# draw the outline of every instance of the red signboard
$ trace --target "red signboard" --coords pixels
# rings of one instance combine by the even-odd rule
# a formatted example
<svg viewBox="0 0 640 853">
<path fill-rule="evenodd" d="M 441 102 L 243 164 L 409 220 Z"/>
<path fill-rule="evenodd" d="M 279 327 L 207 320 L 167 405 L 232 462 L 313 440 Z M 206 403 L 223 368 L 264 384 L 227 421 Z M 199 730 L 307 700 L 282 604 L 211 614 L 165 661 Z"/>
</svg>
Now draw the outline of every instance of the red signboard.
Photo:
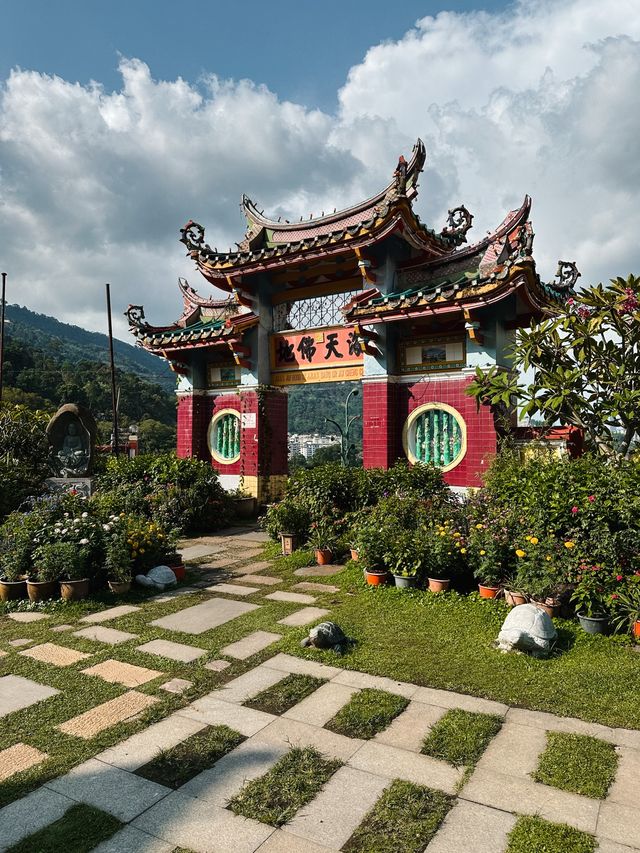
<svg viewBox="0 0 640 853">
<path fill-rule="evenodd" d="M 318 369 L 362 365 L 363 361 L 363 352 L 362 347 L 352 327 L 337 326 L 316 330 L 308 330 L 301 332 L 282 332 L 271 336 L 271 365 L 274 372 Z"/>
</svg>

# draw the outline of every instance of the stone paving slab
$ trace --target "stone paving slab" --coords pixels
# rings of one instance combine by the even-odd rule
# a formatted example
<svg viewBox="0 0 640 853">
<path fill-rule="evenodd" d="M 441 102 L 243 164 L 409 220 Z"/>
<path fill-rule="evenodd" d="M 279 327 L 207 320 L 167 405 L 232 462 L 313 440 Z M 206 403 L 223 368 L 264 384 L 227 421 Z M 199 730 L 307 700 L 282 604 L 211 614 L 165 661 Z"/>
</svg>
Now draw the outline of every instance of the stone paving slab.
<svg viewBox="0 0 640 853">
<path fill-rule="evenodd" d="M 193 686 L 193 682 L 185 679 L 175 678 L 158 686 L 160 687 L 158 688 L 174 694 L 181 694 Z"/>
<path fill-rule="evenodd" d="M 76 801 L 88 804 L 107 812 L 122 821 L 128 822 L 170 793 L 168 788 L 94 759 L 89 760 L 77 766 L 65 775 L 46 783 L 46 787 Z"/>
<path fill-rule="evenodd" d="M 179 662 L 189 663 L 207 653 L 206 650 L 188 645 L 165 640 L 153 640 L 137 647 L 138 651 L 167 658 Z"/>
<path fill-rule="evenodd" d="M 446 713 L 445 709 L 418 703 L 410 702 L 406 709 L 394 719 L 388 727 L 374 737 L 375 741 L 413 752 L 420 753 L 423 741 L 433 725 Z"/>
<path fill-rule="evenodd" d="M 342 767 L 334 774 L 315 799 L 301 810 L 286 827 L 288 833 L 301 837 L 334 850 L 340 850 L 381 795 L 388 784 L 388 780 L 350 767 Z"/>
<path fill-rule="evenodd" d="M 342 669 L 330 666 L 314 661 L 289 655 L 283 653 L 279 653 L 265 661 L 262 666 L 280 670 L 286 673 L 304 674 L 326 679 L 331 679 L 341 673 Z"/>
<path fill-rule="evenodd" d="M 91 657 L 92 655 L 52 643 L 44 643 L 30 648 L 18 654 L 43 662 L 60 667 L 65 667 L 74 664 L 81 660 Z"/>
<path fill-rule="evenodd" d="M 507 839 L 516 822 L 514 815 L 478 804 L 459 800 L 448 814 L 436 835 L 427 846 L 425 853 L 488 853 L 504 853 L 507 846 Z"/>
<path fill-rule="evenodd" d="M 229 567 L 239 562 L 239 557 L 224 556 L 219 559 L 200 564 L 197 568 L 204 569 L 220 569 Z"/>
<path fill-rule="evenodd" d="M 506 722 L 499 733 L 491 740 L 477 765 L 480 769 L 490 770 L 524 778 L 530 780 L 530 775 L 537 767 L 539 758 L 546 748 L 547 743 L 546 732 L 541 729 Z"/>
<path fill-rule="evenodd" d="M 628 806 L 606 801 L 601 805 L 597 823 L 597 835 L 618 843 L 640 849 L 640 824 L 637 785 L 636 786 L 636 801 L 634 806 Z"/>
<path fill-rule="evenodd" d="M 6 656 L 7 656 L 8 653 L 6 651 L 2 650 L 0 650 L 0 658 Z"/>
<path fill-rule="evenodd" d="M 131 605 L 121 605 L 88 615 L 78 620 L 83 623 L 97 624 L 117 618 L 140 610 L 140 607 Z"/>
<path fill-rule="evenodd" d="M 339 588 L 333 585 L 313 582 L 298 582 L 291 588 L 304 591 L 325 593 L 335 593 L 339 591 Z"/>
<path fill-rule="evenodd" d="M 208 694 L 210 698 L 222 700 L 231 703 L 241 704 L 266 689 L 280 681 L 286 676 L 283 672 L 262 666 L 257 666 Z"/>
<path fill-rule="evenodd" d="M 557 789 L 529 780 L 494 771 L 477 768 L 460 794 L 461 798 L 511 812 L 523 814 L 538 814 L 543 818 L 552 822 L 565 823 L 585 832 L 595 833 L 598 814 L 601 806 L 599 801 Z"/>
<path fill-rule="evenodd" d="M 191 798 L 180 791 L 175 791 L 133 822 L 133 826 L 163 839 L 176 846 L 184 847 L 195 853 L 253 853 L 274 831 L 272 827 L 235 815 L 229 810 L 215 806 L 203 800 Z"/>
<path fill-rule="evenodd" d="M 93 850 L 92 853 L 172 853 L 175 848 L 172 843 L 164 842 L 149 834 L 130 826 L 124 826 L 123 828 Z"/>
<path fill-rule="evenodd" d="M 184 588 L 176 588 L 164 592 L 158 595 L 151 597 L 146 601 L 156 603 L 165 603 L 171 601 L 177 597 L 194 594 L 201 591 L 193 587 L 186 587 Z"/>
<path fill-rule="evenodd" d="M 311 604 L 315 603 L 316 599 L 315 597 L 307 594 L 284 591 L 276 591 L 278 592 L 271 593 L 265 596 L 265 599 L 270 600 L 303 604 Z"/>
<path fill-rule="evenodd" d="M 64 733 L 86 739 L 90 739 L 100 732 L 118 723 L 133 718 L 159 700 L 156 698 L 133 690 L 99 705 L 61 724 L 57 728 Z"/>
<path fill-rule="evenodd" d="M 0 676 L 0 717 L 24 709 L 59 693 L 57 689 L 40 684 L 24 677 L 13 675 Z"/>
<path fill-rule="evenodd" d="M 259 591 L 258 588 L 247 586 L 242 586 L 237 584 L 221 583 L 205 587 L 205 591 L 216 593 L 222 593 L 230 595 L 243 596 L 247 596 Z"/>
<path fill-rule="evenodd" d="M 230 662 L 220 659 L 216 659 L 204 664 L 204 668 L 216 672 L 220 672 L 227 668 L 231 665 Z"/>
<path fill-rule="evenodd" d="M 48 755 L 34 747 L 23 743 L 17 743 L 10 747 L 0 751 L 0 782 L 5 780 L 16 774 L 36 765 L 41 763 L 47 759 Z"/>
<path fill-rule="evenodd" d="M 509 708 L 506 721 L 549 731 L 583 734 L 598 738 L 611 743 L 617 743 L 616 730 L 600 724 L 587 722 L 576 718 L 564 717 L 559 717 L 549 713 L 516 708 Z"/>
<path fill-rule="evenodd" d="M 27 836 L 32 834 L 47 826 L 62 817 L 67 810 L 74 805 L 74 801 L 46 788 L 42 787 L 0 809 L 0 851 L 4 851 L 19 842 Z"/>
<path fill-rule="evenodd" d="M 208 556 L 215 553 L 219 550 L 215 545 L 207 544 L 195 544 L 180 549 L 183 561 L 186 562 Z"/>
<path fill-rule="evenodd" d="M 303 567 L 294 571 L 294 575 L 305 577 L 324 577 L 333 576 L 343 571 L 344 566 L 340 565 L 328 564 L 329 565 L 319 566 L 319 565 Z"/>
<path fill-rule="evenodd" d="M 284 755 L 290 750 L 288 745 L 276 741 L 256 742 L 253 738 L 240 745 L 223 757 L 212 767 L 202 772 L 183 785 L 180 790 L 184 793 L 222 807 L 243 788 L 246 783 L 263 775 Z"/>
<path fill-rule="evenodd" d="M 108 659 L 89 668 L 80 671 L 84 674 L 99 677 L 109 683 L 116 683 L 128 687 L 137 687 L 165 674 L 159 671 L 138 666 L 112 659 Z"/>
<path fill-rule="evenodd" d="M 51 632 L 62 632 L 70 630 L 76 626 L 69 624 L 61 624 L 50 628 Z"/>
<path fill-rule="evenodd" d="M 283 718 L 293 719 L 320 727 L 324 726 L 343 706 L 347 704 L 357 689 L 343 685 L 330 682 L 323 685 L 283 714 Z"/>
<path fill-rule="evenodd" d="M 179 715 L 206 725 L 226 725 L 247 737 L 251 737 L 275 719 L 273 715 L 260 711 L 209 697 L 203 697 L 176 713 Z"/>
<path fill-rule="evenodd" d="M 49 618 L 48 614 L 46 614 L 35 612 L 15 612 L 8 614 L 8 617 L 14 621 L 21 623 L 30 623 Z"/>
<path fill-rule="evenodd" d="M 31 638 L 17 638 L 19 639 L 10 640 L 8 644 L 16 648 L 23 647 L 29 645 L 35 641 Z"/>
<path fill-rule="evenodd" d="M 264 844 L 259 847 L 256 853 L 329 853 L 331 848 L 316 844 L 306 839 L 291 834 L 285 830 L 279 829 L 274 832 L 267 840 Z"/>
<path fill-rule="evenodd" d="M 472 712 L 494 714 L 504 717 L 510 708 L 505 704 L 481 698 L 439 689 L 419 687 L 412 696 L 414 700 L 437 706 L 453 709 L 458 708 Z"/>
<path fill-rule="evenodd" d="M 622 845 L 607 839 L 599 838 L 598 841 L 598 845 L 596 853 L 638 853 L 639 848 L 633 847 L 633 848 L 626 845 Z"/>
<path fill-rule="evenodd" d="M 163 629 L 197 635 L 213 629 L 223 624 L 258 608 L 260 605 L 219 598 L 214 598 L 205 602 L 190 607 L 153 621 L 152 625 Z"/>
<path fill-rule="evenodd" d="M 160 751 L 169 749 L 205 728 L 206 724 L 174 714 L 157 723 L 153 724 L 146 729 L 131 736 L 120 743 L 103 751 L 95 756 L 96 759 L 124 770 L 133 772 L 156 757 Z"/>
<path fill-rule="evenodd" d="M 298 627 L 306 625 L 319 620 L 330 613 L 329 610 L 316 607 L 306 607 L 278 621 L 278 623 L 289 627 Z"/>
<path fill-rule="evenodd" d="M 137 635 L 99 625 L 85 628 L 74 632 L 74 636 L 92 640 L 112 645 L 123 643 L 133 639 L 137 639 Z"/>
<path fill-rule="evenodd" d="M 246 574 L 238 577 L 238 583 L 250 583 L 271 586 L 281 583 L 283 579 L 266 575 Z"/>
<path fill-rule="evenodd" d="M 618 746 L 617 751 L 619 761 L 615 779 L 609 790 L 607 797 L 607 802 L 614 802 L 632 807 L 640 808 L 640 792 L 638 787 L 640 779 L 640 751 Z"/>
<path fill-rule="evenodd" d="M 416 685 L 398 681 L 384 677 L 375 676 L 355 671 L 344 670 L 332 680 L 335 683 L 350 686 L 360 689 L 369 688 L 381 690 L 408 698 L 417 697 L 417 694 L 420 689 Z"/>
<path fill-rule="evenodd" d="M 345 762 L 363 745 L 364 741 L 356 738 L 352 738 L 337 734 L 326 729 L 288 718 L 280 717 L 268 725 L 252 738 L 252 742 L 273 742 L 296 747 L 314 747 L 325 755 Z"/>
<path fill-rule="evenodd" d="M 222 648 L 220 653 L 240 660 L 244 660 L 282 639 L 282 635 L 271 632 L 261 631 L 256 631 L 240 640 Z"/>
<path fill-rule="evenodd" d="M 463 775 L 463 769 L 451 767 L 448 763 L 371 740 L 366 742 L 349 760 L 349 766 L 384 777 L 388 780 L 400 779 L 437 789 L 453 795 Z"/>
</svg>

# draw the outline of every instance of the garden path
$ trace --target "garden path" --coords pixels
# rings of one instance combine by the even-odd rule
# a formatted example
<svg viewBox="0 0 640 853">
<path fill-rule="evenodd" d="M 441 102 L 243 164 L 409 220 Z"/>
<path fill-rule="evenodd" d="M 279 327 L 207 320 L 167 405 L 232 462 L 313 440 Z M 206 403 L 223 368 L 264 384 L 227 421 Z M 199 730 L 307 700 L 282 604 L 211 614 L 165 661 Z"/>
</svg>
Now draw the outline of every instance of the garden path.
<svg viewBox="0 0 640 853">
<path fill-rule="evenodd" d="M 518 815 L 536 815 L 595 836 L 599 853 L 640 853 L 637 780 L 640 769 L 640 731 L 615 728 L 515 708 L 488 700 L 374 676 L 318 662 L 281 653 L 276 645 L 286 631 L 305 633 L 297 626 L 313 624 L 330 613 L 338 588 L 309 583 L 282 596 L 269 592 L 282 578 L 263 584 L 270 561 L 250 562 L 262 554 L 263 534 L 242 530 L 195 541 L 182 551 L 199 562 L 189 575 L 189 587 L 74 621 L 64 612 L 65 625 L 55 625 L 56 617 L 28 622 L 0 618 L 14 627 L 0 637 L 7 653 L 0 659 L 0 714 L 7 725 L 19 715 L 32 713 L 18 740 L 0 741 L 0 787 L 47 769 L 63 745 L 72 750 L 66 763 L 51 764 L 42 786 L 0 808 L 0 852 L 59 819 L 77 802 L 90 804 L 119 819 L 125 826 L 95 850 L 104 853 L 171 853 L 177 846 L 201 853 L 318 853 L 341 850 L 392 781 L 401 779 L 453 795 L 454 805 L 426 849 L 427 853 L 504 853 Z M 280 829 L 234 814 L 225 805 L 248 782 L 265 774 L 291 746 L 312 746 L 343 763 L 315 798 Z M 605 798 L 598 800 L 537 783 L 531 777 L 545 748 L 547 731 L 590 735 L 615 746 L 619 768 Z M 224 724 L 241 733 L 247 739 L 221 759 L 174 790 L 135 773 L 163 750 L 170 750 L 207 727 Z M 421 753 L 422 741 L 448 710 L 455 709 L 500 715 L 504 724 L 470 772 Z M 366 741 L 333 732 L 324 726 L 353 697 L 369 687 L 406 698 L 408 705 L 387 728 Z M 325 683 L 279 716 L 242 704 L 294 673 L 323 679 Z M 38 719 L 50 727 L 30 743 L 30 733 Z M 70 698 L 77 685 L 88 685 L 79 702 Z M 29 648 L 10 645 L 18 629 Z M 197 631 L 188 630 L 192 612 L 197 618 Z"/>
</svg>

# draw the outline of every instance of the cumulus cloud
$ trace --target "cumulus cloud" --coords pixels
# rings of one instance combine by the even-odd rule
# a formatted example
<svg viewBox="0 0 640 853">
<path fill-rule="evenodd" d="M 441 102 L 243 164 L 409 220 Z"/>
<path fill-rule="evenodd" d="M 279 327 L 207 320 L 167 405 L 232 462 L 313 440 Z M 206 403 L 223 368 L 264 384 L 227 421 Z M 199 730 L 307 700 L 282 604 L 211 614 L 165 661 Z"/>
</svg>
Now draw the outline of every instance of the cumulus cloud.
<svg viewBox="0 0 640 853">
<path fill-rule="evenodd" d="M 1 264 L 12 274 L 10 300 L 91 328 L 104 329 L 102 282 L 110 279 L 118 309 L 130 302 L 145 302 L 150 319 L 168 323 L 179 313 L 175 278 L 184 275 L 206 292 L 177 240 L 179 226 L 190 217 L 204 223 L 211 243 L 224 249 L 242 236 L 244 226 L 237 206 L 243 190 L 271 212 L 292 218 L 354 202 L 385 185 L 399 153 L 408 153 L 417 135 L 424 137 L 429 154 L 416 210 L 436 229 L 443 226 L 447 208 L 463 201 L 477 217 L 470 237 L 480 238 L 529 192 L 534 200 L 535 252 L 542 275 L 552 277 L 558 257 L 577 260 L 586 282 L 640 270 L 638 193 L 640 181 L 637 141 L 640 136 L 640 23 L 635 0 L 535 0 L 495 13 L 445 13 L 420 20 L 401 40 L 374 46 L 351 71 L 340 93 L 336 116 L 282 100 L 255 81 L 224 81 L 212 74 L 197 82 L 156 80 L 141 60 L 121 61 L 122 89 L 109 94 L 98 84 L 83 86 L 31 71 L 13 71 L 0 92 L 0 243 L 4 248 Z M 122 321 L 117 333 L 127 337 Z"/>
</svg>

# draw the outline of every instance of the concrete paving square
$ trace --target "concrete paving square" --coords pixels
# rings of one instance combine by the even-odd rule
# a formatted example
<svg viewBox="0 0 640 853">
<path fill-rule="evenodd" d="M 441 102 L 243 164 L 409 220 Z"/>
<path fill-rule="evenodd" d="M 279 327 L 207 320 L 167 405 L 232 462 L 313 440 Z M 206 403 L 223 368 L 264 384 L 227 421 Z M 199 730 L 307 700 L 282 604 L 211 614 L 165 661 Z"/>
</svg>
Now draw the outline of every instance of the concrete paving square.
<svg viewBox="0 0 640 853">
<path fill-rule="evenodd" d="M 357 692 L 356 688 L 330 682 L 323 685 L 283 714 L 283 718 L 295 719 L 313 725 L 321 727 L 331 720 L 342 707 L 347 704 L 353 695 Z"/>
<path fill-rule="evenodd" d="M 216 672 L 220 672 L 227 668 L 231 665 L 230 662 L 220 659 L 216 659 L 204 664 L 204 668 Z"/>
<path fill-rule="evenodd" d="M 75 626 L 71 624 L 61 624 L 50 628 L 50 632 L 64 632 L 73 629 Z"/>
<path fill-rule="evenodd" d="M 90 759 L 71 770 L 72 771 L 45 784 L 47 788 L 74 800 L 88 804 L 107 812 L 124 822 L 130 821 L 170 793 L 168 788 L 94 759 Z"/>
<path fill-rule="evenodd" d="M 428 756 L 414 753 L 371 740 L 366 742 L 349 760 L 349 765 L 358 769 L 384 777 L 389 780 L 400 779 L 437 789 L 453 795 L 463 775 L 463 769 L 453 767 L 443 761 L 439 761 Z"/>
<path fill-rule="evenodd" d="M 640 848 L 640 824 L 637 798 L 634 806 L 628 806 L 606 801 L 601 805 L 597 825 L 597 835 L 618 843 L 630 846 L 634 848 Z"/>
<path fill-rule="evenodd" d="M 131 605 L 121 605 L 88 615 L 80 619 L 79 621 L 85 623 L 96 624 L 111 620 L 130 613 L 138 611 L 142 608 Z"/>
<path fill-rule="evenodd" d="M 340 850 L 389 784 L 388 780 L 348 767 L 342 767 L 330 779 L 315 799 L 301 810 L 286 827 L 288 833 L 307 839 L 317 844 L 324 845 L 333 850 Z"/>
<path fill-rule="evenodd" d="M 505 722 L 500 731 L 490 742 L 479 760 L 477 767 L 483 770 L 491 770 L 523 778 L 530 781 L 530 775 L 537 767 L 539 758 L 546 748 L 547 743 L 546 732 L 540 729 L 513 723 Z"/>
<path fill-rule="evenodd" d="M 258 666 L 228 682 L 224 685 L 208 694 L 209 698 L 219 699 L 231 703 L 241 704 L 248 699 L 252 698 L 262 691 L 274 685 L 285 677 L 285 673 L 262 666 Z"/>
<path fill-rule="evenodd" d="M 466 695 L 449 691 L 423 687 L 418 687 L 412 697 L 416 701 L 423 702 L 427 704 L 444 707 L 450 709 L 458 708 L 472 712 L 494 714 L 505 716 L 509 709 L 507 705 L 486 699 Z"/>
<path fill-rule="evenodd" d="M 184 847 L 196 853 L 253 853 L 274 831 L 272 827 L 237 816 L 228 810 L 199 799 L 194 799 L 179 791 L 175 791 L 135 820 L 133 824 L 134 828 L 145 830 L 177 846 Z"/>
<path fill-rule="evenodd" d="M 329 614 L 329 610 L 316 607 L 306 607 L 277 622 L 288 627 L 300 627 L 318 621 Z"/>
<path fill-rule="evenodd" d="M 59 693 L 57 689 L 40 684 L 24 677 L 13 675 L 0 676 L 0 717 L 24 709 Z"/>
<path fill-rule="evenodd" d="M 161 750 L 167 750 L 205 728 L 206 724 L 174 714 L 157 723 L 153 724 L 146 729 L 131 736 L 120 743 L 103 751 L 95 756 L 96 759 L 124 770 L 134 771 L 155 758 Z"/>
<path fill-rule="evenodd" d="M 617 750 L 619 763 L 615 778 L 606 798 L 608 802 L 614 802 L 632 807 L 639 807 L 640 801 L 638 790 L 638 781 L 640 777 L 640 751 L 624 747 L 618 747 Z"/>
<path fill-rule="evenodd" d="M 424 739 L 432 727 L 448 711 L 444 709 L 419 703 L 410 702 L 406 709 L 394 719 L 386 729 L 376 735 L 374 740 L 391 746 L 419 753 L 421 750 Z"/>
<path fill-rule="evenodd" d="M 220 569 L 229 567 L 239 562 L 239 557 L 226 556 L 218 559 L 199 564 L 199 569 Z"/>
<path fill-rule="evenodd" d="M 221 654 L 238 659 L 243 660 L 261 651 L 276 642 L 282 639 L 282 635 L 270 632 L 262 631 L 257 631 L 221 649 Z"/>
<path fill-rule="evenodd" d="M 416 697 L 419 689 L 416 685 L 398 681 L 389 678 L 371 675 L 354 671 L 344 670 L 333 679 L 333 683 L 346 685 L 360 689 L 369 688 L 381 690 L 408 698 Z"/>
<path fill-rule="evenodd" d="M 133 639 L 137 639 L 137 635 L 98 625 L 85 628 L 74 632 L 74 636 L 80 637 L 112 645 L 123 643 Z"/>
<path fill-rule="evenodd" d="M 266 660 L 262 665 L 271 668 L 280 670 L 286 673 L 304 674 L 325 679 L 332 679 L 342 672 L 341 668 L 329 666 L 318 662 L 281 653 L 280 653 Z"/>
<path fill-rule="evenodd" d="M 17 648 L 23 647 L 29 645 L 35 641 L 30 638 L 17 638 L 19 639 L 10 640 L 8 644 L 14 647 Z"/>
<path fill-rule="evenodd" d="M 80 671 L 84 674 L 99 677 L 110 683 L 117 683 L 127 687 L 137 687 L 165 674 L 159 671 L 138 666 L 112 659 L 108 659 L 89 668 Z"/>
<path fill-rule="evenodd" d="M 293 589 L 310 592 L 329 593 L 335 593 L 339 591 L 339 588 L 333 585 L 313 582 L 299 582 L 294 585 Z"/>
<path fill-rule="evenodd" d="M 49 618 L 49 615 L 35 612 L 16 612 L 14 613 L 9 613 L 8 617 L 14 621 L 21 623 L 29 623 L 38 621 Z"/>
<path fill-rule="evenodd" d="M 268 586 L 272 586 L 277 584 L 282 583 L 282 579 L 276 577 L 265 575 L 246 574 L 241 576 L 237 579 L 239 583 L 250 583 Z"/>
<path fill-rule="evenodd" d="M 288 602 L 303 604 L 312 604 L 316 601 L 315 597 L 307 594 L 284 591 L 276 591 L 278 592 L 271 593 L 265 596 L 265 599 L 277 601 Z"/>
<path fill-rule="evenodd" d="M 219 549 L 216 545 L 206 544 L 196 544 L 179 549 L 184 562 L 208 556 L 217 553 Z"/>
<path fill-rule="evenodd" d="M 259 605 L 219 598 L 215 598 L 190 607 L 153 621 L 152 625 L 168 630 L 181 632 L 194 635 L 198 635 L 221 625 L 256 609 Z"/>
<path fill-rule="evenodd" d="M 507 846 L 507 837 L 515 825 L 516 817 L 508 813 L 478 804 L 464 801 L 458 801 L 445 819 L 439 830 L 426 849 L 426 853 L 489 853 L 504 853 Z"/>
<path fill-rule="evenodd" d="M 18 654 L 46 663 L 61 667 L 69 666 L 81 660 L 91 657 L 92 655 L 52 643 L 46 643 L 34 646 Z"/>
<path fill-rule="evenodd" d="M 62 817 L 66 811 L 74 805 L 73 800 L 42 787 L 0 809 L 0 851 L 4 851 L 16 844 L 26 837 L 36 832 Z"/>
<path fill-rule="evenodd" d="M 333 576 L 343 571 L 344 567 L 343 565 L 331 564 L 330 565 L 318 566 L 320 565 L 303 567 L 294 571 L 294 575 L 305 577 L 324 577 Z"/>
<path fill-rule="evenodd" d="M 163 684 L 159 685 L 159 689 L 165 690 L 170 693 L 181 694 L 193 686 L 193 682 L 179 678 L 175 678 Z"/>
<path fill-rule="evenodd" d="M 137 647 L 137 650 L 150 654 L 167 658 L 175 661 L 187 663 L 193 661 L 207 653 L 206 650 L 188 645 L 165 640 L 154 640 Z"/>
<path fill-rule="evenodd" d="M 123 828 L 93 850 L 92 853 L 173 853 L 175 846 L 171 843 L 165 842 L 147 833 L 130 826 L 124 826 Z"/>
<path fill-rule="evenodd" d="M 277 829 L 258 849 L 255 853 L 329 853 L 332 849 L 291 834 L 284 829 Z"/>
<path fill-rule="evenodd" d="M 273 742 L 294 747 L 314 747 L 325 755 L 345 762 L 363 745 L 364 741 L 340 735 L 325 729 L 289 718 L 279 717 L 260 731 L 252 738 L 252 742 Z"/>
<path fill-rule="evenodd" d="M 48 755 L 34 747 L 23 743 L 17 743 L 10 747 L 0 751 L 0 782 L 5 780 L 16 774 L 36 765 L 41 763 L 47 759 Z"/>
<path fill-rule="evenodd" d="M 179 716 L 183 716 L 187 718 L 206 725 L 226 725 L 247 737 L 251 737 L 275 719 L 273 715 L 267 713 L 209 697 L 203 697 L 177 712 Z"/>
<path fill-rule="evenodd" d="M 61 724 L 57 728 L 64 733 L 86 739 L 90 739 L 100 732 L 120 722 L 133 718 L 159 700 L 156 698 L 133 690 L 97 706 Z"/>
<path fill-rule="evenodd" d="M 237 584 L 219 583 L 210 586 L 206 586 L 205 590 L 209 592 L 240 596 L 247 596 L 259 591 L 258 588 L 247 586 L 242 586 Z"/>
</svg>

